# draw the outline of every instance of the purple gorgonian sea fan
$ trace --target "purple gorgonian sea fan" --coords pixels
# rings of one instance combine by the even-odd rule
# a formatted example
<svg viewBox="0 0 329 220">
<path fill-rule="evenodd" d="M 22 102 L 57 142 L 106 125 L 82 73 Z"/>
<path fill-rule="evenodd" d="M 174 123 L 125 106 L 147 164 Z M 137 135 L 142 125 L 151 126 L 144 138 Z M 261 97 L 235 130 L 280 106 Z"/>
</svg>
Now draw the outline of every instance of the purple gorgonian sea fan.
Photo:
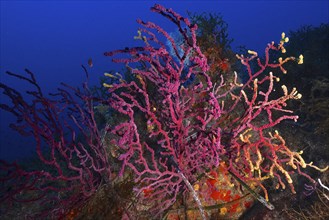
<svg viewBox="0 0 329 220">
<path fill-rule="evenodd" d="M 197 26 L 171 9 L 167 9 L 160 5 L 156 5 L 150 9 L 163 16 L 176 26 L 181 36 L 178 44 L 162 27 L 150 22 L 136 21 L 143 26 L 135 38 L 144 45 L 105 53 L 106 56 L 114 57 L 113 62 L 124 63 L 135 80 L 125 80 L 120 75 L 106 74 L 106 76 L 119 79 L 117 84 L 104 84 L 110 94 L 109 105 L 126 117 L 125 121 L 111 129 L 111 133 L 116 136 L 111 143 L 121 151 L 119 158 L 123 162 L 121 176 L 128 167 L 133 171 L 137 185 L 135 188 L 141 202 L 158 214 L 169 208 L 176 201 L 177 196 L 189 188 L 189 183 L 195 183 L 212 170 L 221 167 L 229 184 L 247 186 L 246 182 L 260 186 L 264 193 L 264 197 L 256 196 L 257 199 L 270 209 L 275 208 L 269 202 L 267 190 L 263 183 L 266 179 L 272 179 L 277 183 L 276 188 L 285 188 L 287 183 L 295 194 L 291 171 L 296 171 L 314 183 L 314 179 L 302 171 L 302 168 L 311 167 L 324 172 L 328 167 L 322 169 L 304 161 L 300 152 L 295 152 L 289 149 L 278 131 L 270 129 L 285 120 L 297 120 L 299 116 L 293 115 L 292 111 L 286 108 L 288 100 L 300 99 L 301 96 L 294 87 L 291 91 L 283 84 L 281 94 L 273 96 L 274 84 L 279 82 L 279 77 L 274 75 L 272 71 L 276 70 L 287 73 L 283 66 L 286 62 L 295 61 L 299 64 L 303 64 L 303 56 L 282 58 L 275 60 L 271 56 L 271 52 L 286 53 L 284 45 L 288 40 L 283 32 L 279 44 L 270 42 L 265 49 L 265 60 L 258 58 L 257 52 L 249 50 L 247 56 L 237 54 L 237 59 L 247 68 L 247 79 L 244 84 L 240 83 L 236 72 L 232 73 L 232 77 L 220 76 L 216 82 L 210 73 L 206 58 L 197 43 Z M 251 67 L 251 63 L 258 66 L 257 71 Z M 175 52 L 168 52 L 169 48 Z M 167 42 L 165 45 L 161 39 Z"/>
</svg>

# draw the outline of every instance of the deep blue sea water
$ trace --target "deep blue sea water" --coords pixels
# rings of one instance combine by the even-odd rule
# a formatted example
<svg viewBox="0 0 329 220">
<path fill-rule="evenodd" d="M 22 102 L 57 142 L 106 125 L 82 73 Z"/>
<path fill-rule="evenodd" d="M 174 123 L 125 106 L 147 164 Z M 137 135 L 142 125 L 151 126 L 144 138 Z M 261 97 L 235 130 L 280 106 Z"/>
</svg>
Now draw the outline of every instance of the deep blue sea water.
<svg viewBox="0 0 329 220">
<path fill-rule="evenodd" d="M 54 91 L 62 81 L 73 85 L 80 85 L 84 80 L 84 74 L 80 64 L 87 65 L 88 59 L 92 58 L 94 66 L 90 73 L 91 77 L 91 83 L 97 83 L 99 78 L 105 71 L 114 70 L 120 70 L 120 66 L 111 63 L 109 58 L 103 56 L 104 52 L 128 46 L 133 46 L 135 42 L 133 39 L 139 26 L 135 21 L 137 18 L 158 23 L 169 31 L 175 31 L 171 25 L 160 16 L 148 11 L 154 3 L 160 3 L 184 15 L 187 11 L 200 13 L 205 12 L 211 12 L 220 13 L 228 24 L 229 36 L 234 39 L 232 49 L 244 45 L 249 49 L 262 51 L 266 44 L 274 40 L 278 40 L 283 31 L 295 30 L 302 25 L 318 25 L 324 22 L 328 22 L 328 1 L 1 1 L 0 34 L 0 80 L 24 91 L 26 85 L 5 75 L 4 72 L 9 70 L 18 73 L 22 73 L 24 68 L 28 68 L 35 73 L 37 79 L 45 92 Z M 13 159 L 19 156 L 27 155 L 34 151 L 29 141 L 20 137 L 8 129 L 8 124 L 12 118 L 1 110 L 0 115 L 1 122 L 0 131 L 0 159 Z M 1 102 L 6 102 L 5 96 L 1 95 Z"/>
</svg>

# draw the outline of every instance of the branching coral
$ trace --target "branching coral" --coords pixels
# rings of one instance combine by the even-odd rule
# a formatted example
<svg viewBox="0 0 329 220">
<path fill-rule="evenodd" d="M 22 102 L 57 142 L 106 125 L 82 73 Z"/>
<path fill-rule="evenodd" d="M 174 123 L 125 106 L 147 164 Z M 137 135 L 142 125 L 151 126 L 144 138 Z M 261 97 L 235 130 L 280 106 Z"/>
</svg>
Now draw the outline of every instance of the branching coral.
<svg viewBox="0 0 329 220">
<path fill-rule="evenodd" d="M 133 211 L 151 213 L 156 219 L 165 214 L 179 197 L 186 195 L 188 190 L 193 191 L 194 199 L 198 203 L 201 216 L 205 219 L 207 214 L 201 206 L 212 207 L 218 198 L 234 203 L 230 206 L 236 211 L 237 205 L 231 199 L 229 190 L 214 189 L 212 184 L 205 177 L 212 177 L 216 184 L 218 175 L 234 190 L 245 186 L 251 193 L 257 186 L 262 189 L 265 199 L 257 193 L 252 193 L 257 199 L 272 209 L 264 180 L 272 178 L 277 182 L 276 188 L 285 188 L 287 183 L 294 194 L 292 173 L 298 173 L 315 182 L 303 169 L 310 167 L 324 172 L 328 167 L 321 169 L 303 160 L 301 153 L 290 150 L 282 136 L 273 128 L 284 120 L 297 120 L 298 116 L 287 108 L 287 101 L 302 98 L 295 88 L 290 89 L 283 85 L 279 91 L 275 91 L 280 76 L 273 73 L 276 69 L 286 74 L 284 66 L 287 62 L 294 61 L 299 64 L 303 63 L 303 56 L 272 59 L 271 52 L 286 53 L 284 45 L 289 39 L 283 33 L 278 44 L 270 42 L 265 49 L 265 60 L 259 59 L 257 52 L 249 50 L 247 55 L 236 56 L 247 69 L 248 79 L 241 84 L 237 73 L 221 66 L 220 73 L 216 76 L 217 66 L 209 67 L 207 57 L 212 59 L 212 64 L 217 63 L 214 50 L 204 54 L 198 44 L 196 33 L 198 27 L 171 9 L 167 9 L 160 5 L 156 5 L 150 10 L 163 16 L 175 25 L 181 36 L 179 44 L 162 27 L 150 22 L 137 21 L 142 27 L 135 39 L 143 45 L 109 52 L 104 55 L 112 57 L 114 62 L 125 64 L 131 75 L 129 80 L 118 74 L 105 73 L 113 82 L 103 84 L 108 90 L 108 98 L 95 98 L 84 84 L 84 91 L 67 86 L 59 91 L 54 100 L 44 97 L 32 74 L 28 71 L 30 78 L 11 73 L 8 74 L 33 84 L 35 91 L 28 92 L 34 99 L 31 105 L 25 100 L 20 93 L 4 84 L 0 84 L 3 91 L 12 101 L 12 105 L 1 105 L 2 109 L 10 112 L 16 116 L 18 120 L 14 128 L 23 134 L 32 134 L 36 140 L 38 156 L 49 170 L 26 171 L 13 164 L 1 162 L 1 181 L 8 187 L 0 193 L 1 200 L 12 204 L 20 199 L 21 194 L 30 195 L 31 190 L 39 193 L 34 197 L 30 197 L 22 202 L 36 201 L 48 209 L 40 214 L 50 213 L 57 217 L 68 215 L 74 217 L 78 206 L 85 205 L 90 198 L 96 198 L 95 193 L 113 180 L 114 173 L 121 177 L 130 172 L 135 183 L 133 190 L 137 201 Z M 101 131 L 95 120 L 95 111 L 107 111 L 110 116 L 118 116 L 118 120 L 105 123 L 105 128 Z M 122 213 L 124 217 L 134 217 L 129 205 Z M 162 38 L 170 42 L 173 54 L 169 53 L 166 44 L 162 43 Z M 119 161 L 120 170 L 115 169 L 116 165 L 110 163 L 113 158 Z M 21 180 L 10 190 L 11 185 L 16 178 Z M 219 210 L 223 214 L 229 211 L 225 207 Z M 49 147 L 45 153 L 41 150 L 43 146 Z M 257 66 L 257 71 L 252 68 L 252 62 Z M 217 192 L 226 193 L 219 196 Z"/>
<path fill-rule="evenodd" d="M 145 47 L 133 47 L 106 53 L 107 57 L 119 54 L 128 55 L 128 58 L 113 59 L 113 61 L 125 63 L 137 80 L 108 85 L 111 96 L 109 102 L 112 107 L 129 118 L 111 130 L 117 137 L 113 144 L 119 147 L 122 153 L 119 158 L 123 163 L 123 169 L 130 167 L 136 175 L 136 182 L 140 184 L 136 195 L 142 195 L 147 189 L 147 196 L 141 196 L 141 200 L 149 204 L 154 212 L 160 214 L 174 203 L 178 195 L 187 189 L 178 173 L 182 172 L 190 182 L 197 182 L 201 176 L 224 163 L 223 167 L 248 184 L 253 183 L 262 188 L 265 194 L 265 201 L 269 200 L 263 181 L 269 178 L 275 178 L 278 182 L 277 188 L 285 188 L 286 182 L 295 194 L 291 173 L 294 169 L 314 182 L 312 178 L 301 170 L 309 166 L 324 172 L 327 168 L 321 169 L 304 161 L 299 152 L 291 151 L 277 131 L 271 133 L 271 128 L 285 120 L 297 120 L 298 116 L 292 114 L 291 110 L 286 109 L 287 101 L 302 98 L 295 88 L 290 90 L 282 84 L 283 94 L 278 98 L 273 98 L 274 85 L 280 79 L 271 72 L 267 75 L 268 69 L 278 69 L 285 73 L 284 64 L 290 61 L 295 61 L 301 65 L 304 56 L 281 58 L 274 60 L 270 57 L 270 51 L 287 52 L 283 44 L 289 40 L 283 32 L 279 44 L 269 43 L 265 50 L 265 60 L 261 61 L 255 51 L 248 51 L 249 56 L 237 55 L 242 64 L 246 66 L 249 78 L 245 84 L 239 83 L 236 72 L 233 80 L 227 82 L 222 75 L 219 81 L 214 82 L 208 72 L 207 60 L 197 45 L 195 32 L 197 27 L 171 10 L 158 5 L 151 9 L 172 21 L 178 28 L 184 41 L 177 45 L 168 33 L 154 23 L 138 21 L 146 29 L 140 29 L 137 38 L 145 42 Z M 169 41 L 176 52 L 176 58 L 171 56 L 152 30 L 161 34 Z M 259 70 L 254 72 L 250 65 L 255 60 Z M 196 76 L 195 80 L 185 85 L 192 75 Z M 141 68 L 137 68 L 134 63 L 140 64 Z M 184 52 L 178 52 L 178 47 Z"/>
</svg>

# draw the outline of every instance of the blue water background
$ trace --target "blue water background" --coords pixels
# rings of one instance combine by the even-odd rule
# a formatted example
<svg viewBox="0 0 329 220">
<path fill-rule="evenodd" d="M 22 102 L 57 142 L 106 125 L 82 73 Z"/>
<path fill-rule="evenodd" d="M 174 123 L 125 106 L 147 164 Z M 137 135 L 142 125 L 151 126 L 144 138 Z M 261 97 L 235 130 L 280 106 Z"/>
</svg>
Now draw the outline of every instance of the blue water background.
<svg viewBox="0 0 329 220">
<path fill-rule="evenodd" d="M 283 31 L 295 30 L 302 25 L 318 25 L 329 21 L 329 1 L 325 0 L 321 1 L 312 0 L 306 1 L 185 1 L 170 1 L 165 1 L 1 1 L 0 26 L 0 80 L 23 91 L 27 88 L 25 83 L 13 79 L 4 74 L 7 70 L 17 73 L 22 73 L 25 67 L 34 72 L 41 86 L 45 92 L 55 91 L 61 81 L 76 86 L 80 85 L 86 79 L 80 64 L 87 65 L 88 58 L 92 58 L 94 66 L 90 72 L 92 84 L 96 84 L 99 78 L 105 71 L 114 70 L 120 70 L 120 66 L 111 63 L 110 58 L 102 56 L 104 52 L 137 44 L 133 39 L 139 26 L 135 21 L 138 17 L 145 21 L 152 21 L 160 25 L 170 32 L 175 30 L 173 26 L 161 16 L 150 12 L 149 8 L 156 2 L 172 8 L 177 12 L 185 16 L 187 11 L 196 12 L 218 12 L 222 14 L 224 19 L 229 25 L 229 34 L 234 40 L 231 47 L 236 50 L 238 46 L 243 45 L 250 49 L 262 52 L 266 45 L 273 40 L 278 41 Z M 13 121 L 13 117 L 7 113 L 0 111 L 0 158 L 10 160 L 33 154 L 35 148 L 33 141 L 19 136 L 8 128 L 8 124 Z M 0 102 L 6 102 L 7 98 L 0 94 Z"/>
</svg>

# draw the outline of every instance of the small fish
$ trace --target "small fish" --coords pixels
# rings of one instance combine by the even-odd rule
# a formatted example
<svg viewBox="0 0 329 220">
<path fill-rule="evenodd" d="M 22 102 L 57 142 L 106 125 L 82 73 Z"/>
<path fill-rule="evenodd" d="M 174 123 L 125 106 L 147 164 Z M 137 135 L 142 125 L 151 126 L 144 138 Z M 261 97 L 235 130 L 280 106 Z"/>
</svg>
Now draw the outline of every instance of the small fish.
<svg viewBox="0 0 329 220">
<path fill-rule="evenodd" d="M 93 67 L 93 61 L 90 57 L 88 60 L 88 63 L 89 67 Z"/>
<path fill-rule="evenodd" d="M 222 71 L 227 72 L 229 69 L 230 68 L 229 64 L 228 60 L 229 61 L 228 59 L 225 59 L 219 63 L 219 66 Z"/>
</svg>

